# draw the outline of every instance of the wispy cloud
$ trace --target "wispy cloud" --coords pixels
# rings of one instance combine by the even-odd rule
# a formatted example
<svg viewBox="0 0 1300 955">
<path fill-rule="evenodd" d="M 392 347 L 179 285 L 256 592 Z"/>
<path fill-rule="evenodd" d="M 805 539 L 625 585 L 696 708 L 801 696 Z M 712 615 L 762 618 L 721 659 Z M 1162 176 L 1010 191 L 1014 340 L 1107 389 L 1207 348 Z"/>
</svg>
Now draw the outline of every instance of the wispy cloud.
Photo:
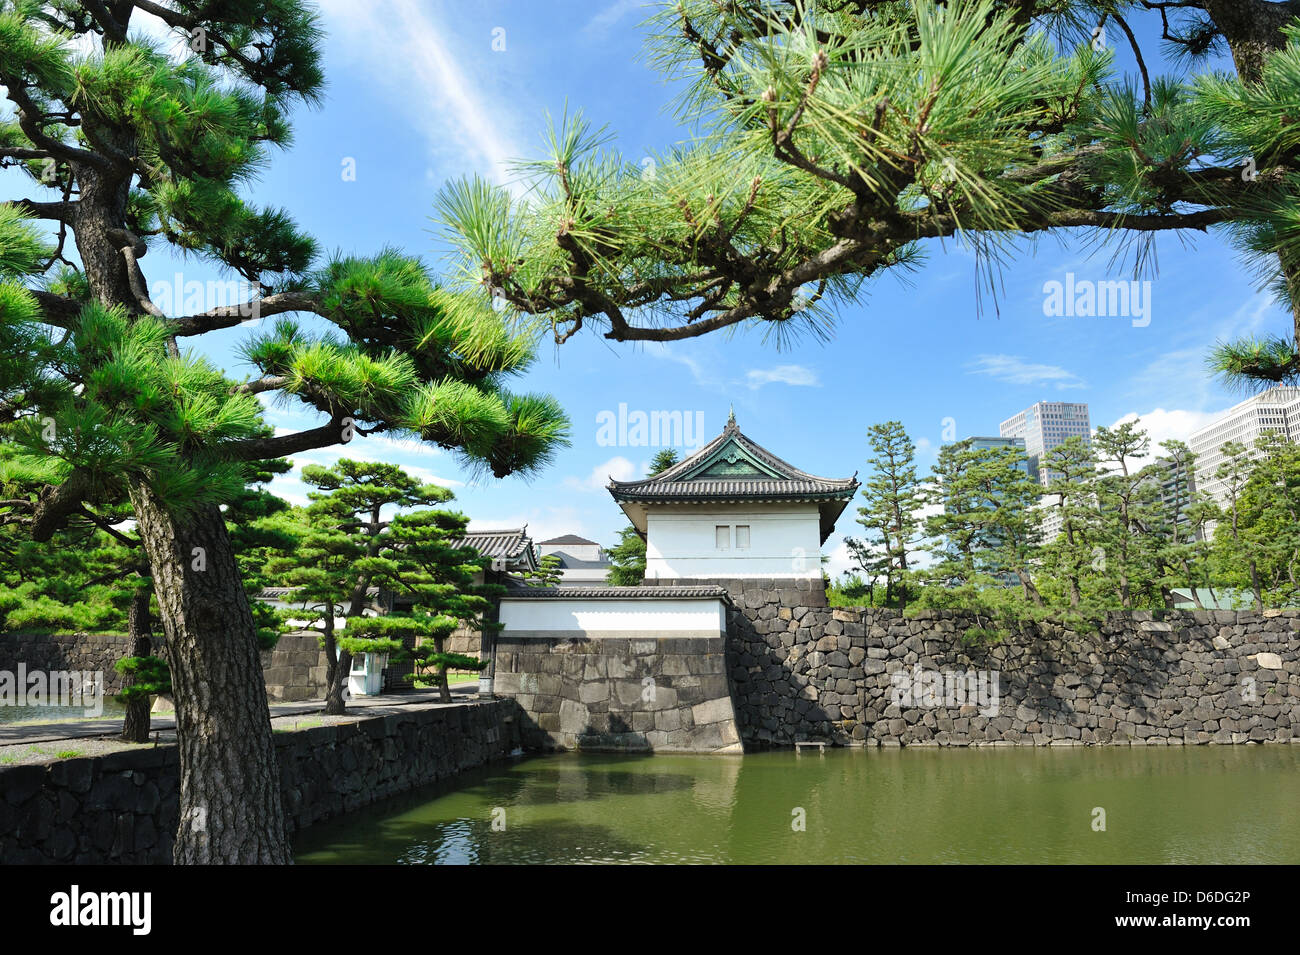
<svg viewBox="0 0 1300 955">
<path fill-rule="evenodd" d="M 1051 385 L 1062 390 L 1086 387 L 1087 382 L 1066 369 L 1059 366 L 1030 362 L 1019 356 L 1000 354 L 978 355 L 975 360 L 966 366 L 971 374 L 982 374 L 1010 384 L 1029 385 Z"/>
<path fill-rule="evenodd" d="M 769 383 L 781 383 L 793 386 L 812 387 L 819 387 L 821 383 L 815 371 L 805 366 L 791 364 L 778 366 L 767 369 L 750 369 L 746 375 L 746 384 L 751 389 L 757 389 Z"/>
<path fill-rule="evenodd" d="M 488 93 L 478 88 L 449 48 L 444 16 L 415 0 L 372 0 L 363 4 L 352 0 L 317 0 L 332 38 L 361 66 L 385 84 L 401 90 L 402 101 L 414 105 L 407 114 L 417 122 L 434 152 L 445 157 L 461 152 L 461 164 L 473 168 L 489 168 L 499 183 L 509 182 L 508 162 L 522 154 L 502 130 L 502 104 L 489 101 Z M 483 56 L 492 56 L 490 38 L 483 37 Z"/>
<path fill-rule="evenodd" d="M 590 38 L 599 38 L 605 36 L 615 24 L 630 14 L 635 13 L 652 5 L 643 0 L 613 0 L 615 1 L 590 18 L 582 29 L 582 33 Z"/>
</svg>

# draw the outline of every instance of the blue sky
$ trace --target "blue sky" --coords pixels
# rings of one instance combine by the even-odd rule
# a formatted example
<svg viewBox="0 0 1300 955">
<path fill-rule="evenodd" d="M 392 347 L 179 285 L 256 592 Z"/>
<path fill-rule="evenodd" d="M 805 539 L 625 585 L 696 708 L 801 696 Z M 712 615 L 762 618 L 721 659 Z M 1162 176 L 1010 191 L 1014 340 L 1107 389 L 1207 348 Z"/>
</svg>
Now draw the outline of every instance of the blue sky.
<svg viewBox="0 0 1300 955">
<path fill-rule="evenodd" d="M 529 525 L 535 540 L 572 532 L 609 544 L 625 521 L 603 487 L 609 478 L 641 474 L 656 448 L 602 446 L 597 439 L 597 415 L 619 409 L 703 412 L 706 439 L 722 428 L 731 405 L 744 432 L 804 470 L 838 478 L 865 469 L 867 425 L 895 418 L 906 424 L 927 470 L 951 417 L 957 436 L 997 433 L 998 422 L 1037 400 L 1086 401 L 1095 427 L 1139 414 L 1157 440 L 1186 435 L 1235 402 L 1202 371 L 1205 351 L 1218 337 L 1290 329 L 1289 316 L 1254 289 L 1250 276 L 1219 238 L 1198 234 L 1191 240 L 1162 236 L 1149 325 L 1136 328 L 1128 318 L 1047 318 L 1043 312 L 1043 284 L 1072 272 L 1086 280 L 1127 279 L 1104 250 L 1090 257 L 1082 243 L 1061 236 L 1025 246 L 1002 273 L 998 306 L 977 311 L 975 259 L 961 248 L 932 246 L 927 264 L 902 282 L 888 276 L 868 284 L 862 304 L 843 311 L 833 342 L 806 341 L 779 353 L 754 333 L 658 346 L 618 345 L 593 334 L 541 348 L 538 362 L 515 387 L 556 394 L 572 417 L 573 442 L 552 468 L 529 482 L 514 478 L 470 484 L 450 454 L 433 447 L 375 437 L 294 458 L 298 465 L 346 456 L 388 460 L 455 488 L 458 505 L 477 527 Z M 366 253 L 390 244 L 437 261 L 447 253 L 431 217 L 435 193 L 446 179 L 477 171 L 504 181 L 508 159 L 538 153 L 546 110 L 558 115 L 568 104 L 617 134 L 616 146 L 629 158 L 660 151 L 686 136 L 667 108 L 673 92 L 641 59 L 640 1 L 451 3 L 440 0 L 323 0 L 327 93 L 320 109 L 298 111 L 292 148 L 277 154 L 249 195 L 255 203 L 282 206 L 327 249 Z M 173 260 L 160 248 L 143 262 L 151 283 L 180 271 L 187 281 L 219 278 L 201 262 Z M 234 347 L 250 330 L 242 328 L 204 337 L 203 347 L 234 376 L 252 373 L 235 359 Z M 841 535 L 853 532 L 853 504 L 826 547 L 833 573 L 845 567 Z M 313 415 L 272 409 L 273 423 L 290 431 L 316 423 Z M 306 499 L 295 470 L 271 488 L 294 501 Z M 341 175 L 346 160 L 355 160 L 355 182 Z M 504 30 L 504 51 L 493 51 L 493 40 Z"/>
</svg>

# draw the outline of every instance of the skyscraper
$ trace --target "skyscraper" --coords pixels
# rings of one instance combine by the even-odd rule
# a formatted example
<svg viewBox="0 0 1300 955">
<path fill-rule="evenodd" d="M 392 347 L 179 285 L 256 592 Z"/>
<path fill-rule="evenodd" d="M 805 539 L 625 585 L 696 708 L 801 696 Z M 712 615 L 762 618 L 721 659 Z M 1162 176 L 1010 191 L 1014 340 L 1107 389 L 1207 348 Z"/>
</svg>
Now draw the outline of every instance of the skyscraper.
<svg viewBox="0 0 1300 955">
<path fill-rule="evenodd" d="M 1187 441 L 1188 446 L 1197 456 L 1195 467 L 1196 486 L 1207 492 L 1221 505 L 1225 504 L 1227 495 L 1223 482 L 1216 479 L 1213 474 L 1224 460 L 1223 445 L 1234 441 L 1246 446 L 1252 457 L 1257 453 L 1253 443 L 1266 431 L 1277 431 L 1293 442 L 1300 441 L 1300 387 L 1278 386 L 1244 400 L 1231 408 L 1209 425 L 1193 433 Z"/>
<path fill-rule="evenodd" d="M 1029 459 L 1030 472 L 1045 486 L 1050 480 L 1052 475 L 1040 471 L 1040 463 L 1047 452 L 1075 435 L 1090 443 L 1091 431 L 1088 405 L 1084 403 L 1052 402 L 1038 402 L 1003 422 L 999 426 L 1000 435 L 1005 438 L 1019 437 L 1024 439 L 1026 453 Z"/>
</svg>

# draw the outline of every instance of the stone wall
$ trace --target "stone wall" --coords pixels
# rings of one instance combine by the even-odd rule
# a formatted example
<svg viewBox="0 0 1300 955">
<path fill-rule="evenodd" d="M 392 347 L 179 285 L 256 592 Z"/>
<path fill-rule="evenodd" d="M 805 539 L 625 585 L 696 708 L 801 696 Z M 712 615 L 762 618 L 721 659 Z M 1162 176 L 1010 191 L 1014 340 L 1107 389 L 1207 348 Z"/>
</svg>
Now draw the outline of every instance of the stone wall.
<svg viewBox="0 0 1300 955">
<path fill-rule="evenodd" d="M 0 864 L 47 863 L 169 863 L 178 810 L 178 757 L 176 745 L 138 747 L 101 756 L 0 768 Z M 283 802 L 289 832 L 508 755 L 518 746 L 516 710 L 508 700 L 429 707 L 275 735 Z"/>
<path fill-rule="evenodd" d="M 91 633 L 0 633 L 0 671 L 16 672 L 19 662 L 25 663 L 28 672 L 58 670 L 103 671 L 105 693 L 112 694 L 121 690 L 122 676 L 113 668 L 116 661 L 130 654 L 132 643 L 126 636 Z M 326 687 L 326 654 L 314 632 L 282 634 L 273 650 L 260 652 L 269 701 L 274 702 L 292 702 L 324 699 Z M 408 661 L 394 661 L 385 670 L 385 693 L 413 689 L 413 665 Z M 161 634 L 155 634 L 153 654 L 166 659 L 166 648 Z"/>
<path fill-rule="evenodd" d="M 323 699 L 326 691 L 327 657 L 315 633 L 282 634 L 273 650 L 261 652 L 263 671 L 269 700 L 273 702 L 291 702 Z"/>
<path fill-rule="evenodd" d="M 121 691 L 123 676 L 113 668 L 117 661 L 131 654 L 133 643 L 126 635 L 87 633 L 67 634 L 0 632 L 0 671 L 17 672 L 19 663 L 25 664 L 27 671 L 57 671 L 102 672 L 105 692 L 111 694 Z M 154 640 L 154 655 L 167 658 L 161 638 Z"/>
<path fill-rule="evenodd" d="M 1031 625 L 993 645 L 964 645 L 963 634 L 982 623 L 965 612 L 927 611 L 910 618 L 895 610 L 829 608 L 818 583 L 759 580 L 692 580 L 673 583 L 726 585 L 735 609 L 728 613 L 727 659 L 739 731 L 746 746 L 786 745 L 802 740 L 889 745 L 1022 745 L 1235 743 L 1291 740 L 1300 723 L 1300 612 L 1186 611 L 1110 613 L 1096 632 L 1075 632 L 1056 624 Z M 997 704 L 961 701 L 960 690 L 978 689 L 982 672 L 986 695 L 996 674 Z M 935 695 L 927 691 L 936 671 L 949 683 Z"/>
<path fill-rule="evenodd" d="M 521 739 L 526 747 L 545 751 L 575 749 L 598 751 L 736 753 L 741 751 L 727 680 L 724 638 L 695 636 L 555 638 L 512 635 L 508 629 L 496 637 L 494 692 L 517 702 L 521 710 Z"/>
</svg>

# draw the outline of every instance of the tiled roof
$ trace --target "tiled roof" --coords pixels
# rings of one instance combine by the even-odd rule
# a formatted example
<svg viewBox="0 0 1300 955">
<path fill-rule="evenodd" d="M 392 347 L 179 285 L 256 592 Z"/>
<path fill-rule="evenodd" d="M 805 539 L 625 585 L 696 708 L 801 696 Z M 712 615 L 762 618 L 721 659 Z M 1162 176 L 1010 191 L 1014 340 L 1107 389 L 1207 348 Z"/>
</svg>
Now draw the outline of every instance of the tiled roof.
<svg viewBox="0 0 1300 955">
<path fill-rule="evenodd" d="M 454 546 L 471 546 L 485 557 L 511 559 L 519 557 L 532 545 L 525 527 L 514 529 L 468 531 L 465 537 L 454 542 Z"/>
<path fill-rule="evenodd" d="M 565 569 L 587 569 L 608 568 L 612 566 L 612 562 L 608 559 L 596 560 L 588 560 L 580 559 L 562 551 L 557 551 L 545 556 L 559 558 L 558 567 Z"/>
<path fill-rule="evenodd" d="M 614 498 L 620 501 L 651 502 L 697 500 L 719 501 L 734 500 L 849 500 L 858 488 L 856 477 L 841 479 L 824 478 L 802 471 L 758 445 L 740 431 L 732 417 L 722 433 L 694 454 L 656 475 L 637 481 L 611 481 L 607 486 Z M 729 475 L 705 473 L 725 461 L 734 463 L 747 458 L 744 468 L 756 463 L 758 473 Z M 734 445 L 730 455 L 718 455 L 728 443 Z"/>
<path fill-rule="evenodd" d="M 694 586 L 641 586 L 522 588 L 513 589 L 503 596 L 510 599 L 555 599 L 574 598 L 589 599 L 593 598 L 616 599 L 636 598 L 643 599 L 720 598 L 727 598 L 727 591 L 724 587 L 713 585 L 698 585 Z"/>
<path fill-rule="evenodd" d="M 568 534 L 559 537 L 540 542 L 541 545 L 593 545 L 598 546 L 596 542 L 572 534 Z"/>
<path fill-rule="evenodd" d="M 652 502 L 697 499 L 722 500 L 749 500 L 851 498 L 858 485 L 854 479 L 834 480 L 817 478 L 789 480 L 760 480 L 740 478 L 656 482 L 652 479 L 640 482 L 613 482 L 608 486 L 616 499 Z"/>
</svg>

